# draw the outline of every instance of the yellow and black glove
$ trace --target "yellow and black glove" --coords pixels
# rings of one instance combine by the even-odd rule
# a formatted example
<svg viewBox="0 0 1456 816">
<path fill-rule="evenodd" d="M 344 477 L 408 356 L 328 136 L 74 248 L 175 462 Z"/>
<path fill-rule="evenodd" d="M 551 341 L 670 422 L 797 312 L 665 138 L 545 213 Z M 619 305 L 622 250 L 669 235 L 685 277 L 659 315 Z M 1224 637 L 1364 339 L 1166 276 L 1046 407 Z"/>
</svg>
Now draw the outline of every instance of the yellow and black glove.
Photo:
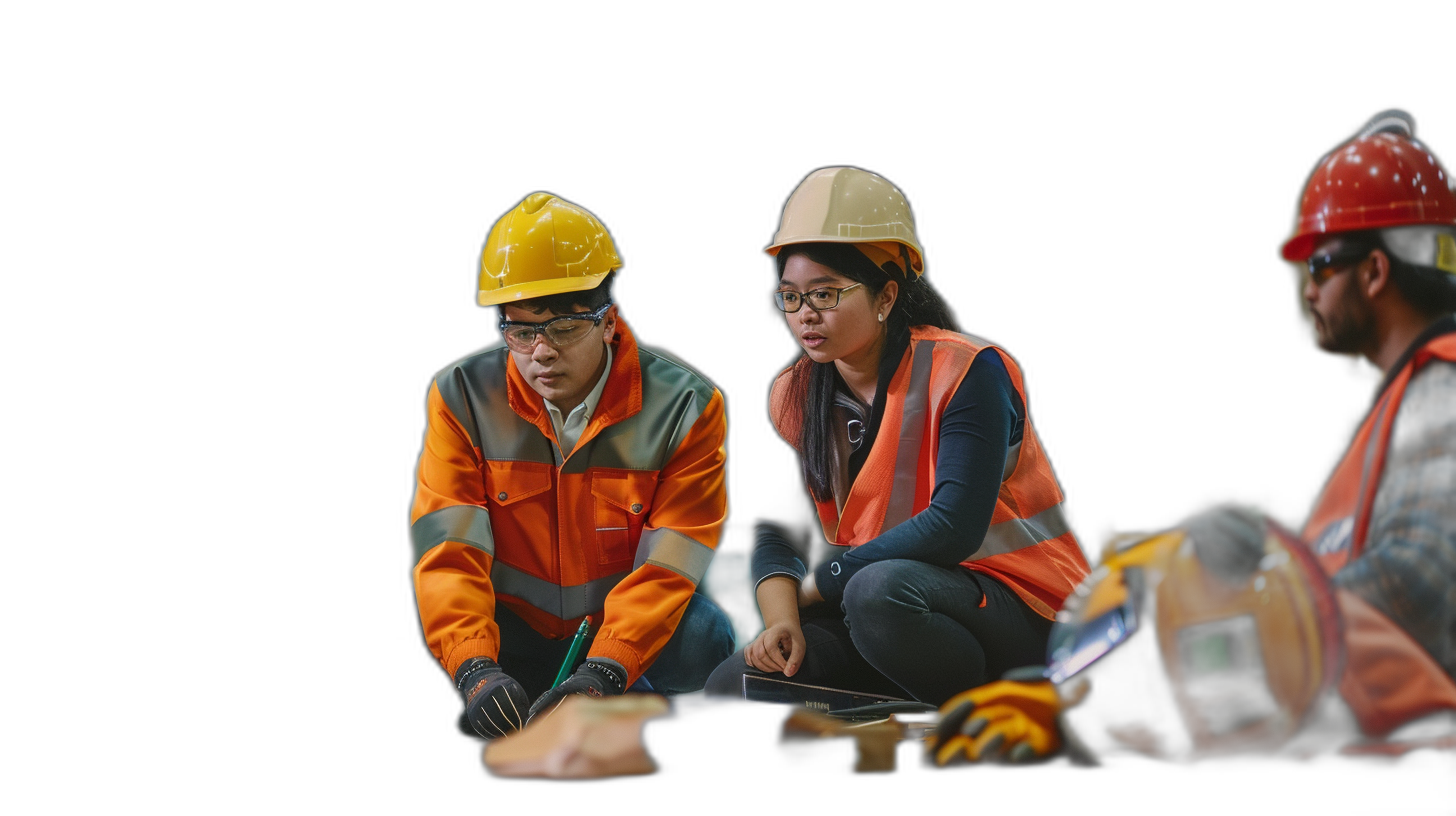
<svg viewBox="0 0 1456 816">
<path fill-rule="evenodd" d="M 1026 764 L 1056 758 L 1063 747 L 1057 719 L 1064 707 L 1050 679 L 1031 680 L 997 680 L 954 696 L 941 706 L 941 719 L 927 739 L 922 755 L 922 763 L 934 769 L 962 768 L 976 764 Z"/>
</svg>

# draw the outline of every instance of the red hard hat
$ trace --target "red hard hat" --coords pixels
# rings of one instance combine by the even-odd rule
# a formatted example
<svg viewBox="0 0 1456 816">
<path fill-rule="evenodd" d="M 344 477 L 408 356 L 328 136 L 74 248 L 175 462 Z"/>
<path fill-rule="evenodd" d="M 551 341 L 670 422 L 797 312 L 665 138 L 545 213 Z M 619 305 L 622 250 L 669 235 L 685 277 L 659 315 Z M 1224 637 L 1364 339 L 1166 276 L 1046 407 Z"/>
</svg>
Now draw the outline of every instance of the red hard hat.
<svg viewBox="0 0 1456 816">
<path fill-rule="evenodd" d="M 1331 151 L 1317 165 L 1305 186 L 1294 236 L 1283 245 L 1282 254 L 1287 261 L 1305 261 L 1323 236 L 1342 232 L 1412 225 L 1456 226 L 1456 194 L 1451 189 L 1449 176 L 1434 155 L 1414 137 L 1414 122 L 1406 112 L 1393 110 L 1376 115 L 1354 138 Z"/>
</svg>

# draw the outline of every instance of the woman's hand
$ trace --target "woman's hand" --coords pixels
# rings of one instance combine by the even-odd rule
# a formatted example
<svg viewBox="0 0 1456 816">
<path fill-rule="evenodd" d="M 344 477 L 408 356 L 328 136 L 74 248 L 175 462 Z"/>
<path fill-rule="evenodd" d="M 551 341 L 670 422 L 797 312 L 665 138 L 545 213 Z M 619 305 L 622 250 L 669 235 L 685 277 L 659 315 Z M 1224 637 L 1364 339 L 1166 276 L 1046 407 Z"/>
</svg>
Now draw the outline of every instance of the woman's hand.
<svg viewBox="0 0 1456 816">
<path fill-rule="evenodd" d="M 751 667 L 766 672 L 781 672 L 786 676 L 793 676 L 801 666 L 806 649 L 805 639 L 798 623 L 785 621 L 769 625 L 744 651 L 745 662 Z"/>
<path fill-rule="evenodd" d="M 801 608 L 823 602 L 824 598 L 818 590 L 813 572 L 809 572 L 799 585 L 797 591 L 797 605 Z"/>
</svg>

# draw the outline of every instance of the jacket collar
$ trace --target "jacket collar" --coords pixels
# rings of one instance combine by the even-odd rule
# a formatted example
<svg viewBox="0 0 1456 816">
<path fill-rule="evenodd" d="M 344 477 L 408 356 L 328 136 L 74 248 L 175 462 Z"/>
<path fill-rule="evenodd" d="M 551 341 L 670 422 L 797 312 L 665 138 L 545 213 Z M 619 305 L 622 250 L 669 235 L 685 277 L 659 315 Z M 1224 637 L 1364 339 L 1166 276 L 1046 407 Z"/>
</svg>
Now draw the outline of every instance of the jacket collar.
<svg viewBox="0 0 1456 816">
<path fill-rule="evenodd" d="M 1375 394 L 1375 402 L 1378 402 L 1388 388 L 1422 348 L 1436 338 L 1449 334 L 1456 333 L 1456 316 L 1445 315 L 1431 324 L 1414 340 L 1385 376 Z"/>
<path fill-rule="evenodd" d="M 613 351 L 612 365 L 597 409 L 577 442 L 578 450 L 602 429 L 631 417 L 640 412 L 642 407 L 642 377 L 637 345 L 634 336 L 623 319 L 618 316 L 616 335 L 612 341 Z M 534 425 L 549 439 L 555 439 L 553 426 L 543 398 L 527 384 L 508 353 L 507 358 L 507 391 L 508 403 L 517 414 Z"/>
</svg>

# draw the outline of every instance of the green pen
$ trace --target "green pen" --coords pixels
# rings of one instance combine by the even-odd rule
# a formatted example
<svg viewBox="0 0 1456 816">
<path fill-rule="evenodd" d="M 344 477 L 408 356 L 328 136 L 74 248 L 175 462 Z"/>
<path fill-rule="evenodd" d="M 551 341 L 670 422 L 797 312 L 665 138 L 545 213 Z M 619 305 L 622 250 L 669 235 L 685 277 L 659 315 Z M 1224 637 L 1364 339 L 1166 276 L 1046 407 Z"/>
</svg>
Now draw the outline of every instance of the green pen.
<svg viewBox="0 0 1456 816">
<path fill-rule="evenodd" d="M 583 643 L 590 629 L 591 617 L 587 616 L 581 623 L 575 635 L 555 680 L 552 685 L 553 689 L 558 686 L 569 676 L 573 664 L 580 652 Z"/>
</svg>

